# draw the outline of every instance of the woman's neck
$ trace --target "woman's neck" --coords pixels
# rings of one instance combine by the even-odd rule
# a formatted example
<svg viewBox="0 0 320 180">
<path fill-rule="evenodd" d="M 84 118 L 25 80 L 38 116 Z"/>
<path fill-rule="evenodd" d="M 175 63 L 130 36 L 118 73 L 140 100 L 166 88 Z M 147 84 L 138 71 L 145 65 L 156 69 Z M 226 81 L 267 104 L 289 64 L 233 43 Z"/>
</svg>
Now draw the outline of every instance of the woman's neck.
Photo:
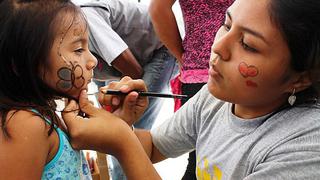
<svg viewBox="0 0 320 180">
<path fill-rule="evenodd" d="M 247 106 L 236 104 L 232 104 L 232 113 L 238 117 L 249 120 L 255 118 L 269 114 L 276 111 L 280 111 L 289 105 L 283 102 L 272 106 Z"/>
</svg>

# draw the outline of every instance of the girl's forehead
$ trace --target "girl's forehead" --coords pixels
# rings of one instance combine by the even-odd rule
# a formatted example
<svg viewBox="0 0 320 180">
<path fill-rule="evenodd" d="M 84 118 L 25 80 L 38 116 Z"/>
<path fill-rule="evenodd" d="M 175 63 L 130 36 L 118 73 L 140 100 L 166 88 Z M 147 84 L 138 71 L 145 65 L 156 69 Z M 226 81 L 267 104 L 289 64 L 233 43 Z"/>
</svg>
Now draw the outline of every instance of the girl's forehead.
<svg viewBox="0 0 320 180">
<path fill-rule="evenodd" d="M 62 36 L 67 36 L 65 35 L 71 36 L 80 36 L 84 34 L 87 28 L 87 24 L 85 19 L 80 13 L 76 14 L 67 13 L 62 17 L 57 19 L 58 23 L 57 26 L 57 31 L 58 31 L 57 35 L 61 37 Z"/>
</svg>

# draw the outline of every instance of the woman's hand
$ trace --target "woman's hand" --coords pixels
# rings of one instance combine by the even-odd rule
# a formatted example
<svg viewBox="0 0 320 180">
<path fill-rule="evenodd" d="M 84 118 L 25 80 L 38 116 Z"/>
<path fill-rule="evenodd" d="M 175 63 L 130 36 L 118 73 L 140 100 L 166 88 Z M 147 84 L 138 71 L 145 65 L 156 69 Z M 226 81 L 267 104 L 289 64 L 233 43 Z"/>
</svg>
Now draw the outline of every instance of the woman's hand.
<svg viewBox="0 0 320 180">
<path fill-rule="evenodd" d="M 134 135 L 130 127 L 122 120 L 118 117 L 109 112 L 99 108 L 94 107 L 87 97 L 87 92 L 83 90 L 79 98 L 79 105 L 76 101 L 72 100 L 68 103 L 66 107 L 62 113 L 63 120 L 67 126 L 73 148 L 78 149 L 91 149 L 110 154 L 113 154 L 117 152 L 121 149 L 123 144 L 126 140 L 130 136 Z M 86 118 L 79 115 L 79 108 L 86 116 Z"/>
<path fill-rule="evenodd" d="M 71 100 L 62 113 L 63 120 L 67 126 L 73 148 L 81 150 L 82 149 L 96 150 L 97 151 L 113 155 L 118 159 L 128 179 L 136 180 L 145 179 L 161 179 L 144 150 L 137 137 L 126 122 L 122 121 L 120 118 L 105 110 L 94 107 L 88 99 L 86 91 L 83 90 L 79 98 L 79 105 L 73 100 Z M 78 115 L 79 109 L 88 117 L 88 119 Z M 131 100 L 126 97 L 124 103 Z"/>
<path fill-rule="evenodd" d="M 146 86 L 142 80 L 133 80 L 127 76 L 123 78 L 118 82 L 112 82 L 107 86 L 100 88 L 100 92 L 98 96 L 99 103 L 103 106 L 111 106 L 111 112 L 125 121 L 130 125 L 136 122 L 143 114 L 148 105 L 148 97 L 142 97 L 138 95 L 137 91 L 145 91 L 147 90 Z M 130 93 L 125 96 L 111 95 L 103 94 L 107 89 L 118 90 L 124 93 Z"/>
</svg>

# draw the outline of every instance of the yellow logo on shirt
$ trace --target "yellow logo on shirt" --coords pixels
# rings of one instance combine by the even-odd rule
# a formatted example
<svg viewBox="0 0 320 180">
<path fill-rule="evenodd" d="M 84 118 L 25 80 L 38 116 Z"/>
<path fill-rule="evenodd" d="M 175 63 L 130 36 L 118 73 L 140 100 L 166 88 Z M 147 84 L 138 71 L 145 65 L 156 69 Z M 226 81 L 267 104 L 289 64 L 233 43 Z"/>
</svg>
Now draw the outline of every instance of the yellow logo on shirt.
<svg viewBox="0 0 320 180">
<path fill-rule="evenodd" d="M 197 164 L 196 171 L 197 179 L 202 180 L 221 180 L 222 176 L 222 171 L 215 165 L 212 166 L 214 167 L 209 167 L 209 162 L 206 157 L 205 159 L 204 157 L 204 163 L 203 168 L 199 167 L 202 165 L 198 163 L 200 158 L 198 156 L 197 160 Z M 212 174 L 209 173 L 212 172 Z"/>
</svg>

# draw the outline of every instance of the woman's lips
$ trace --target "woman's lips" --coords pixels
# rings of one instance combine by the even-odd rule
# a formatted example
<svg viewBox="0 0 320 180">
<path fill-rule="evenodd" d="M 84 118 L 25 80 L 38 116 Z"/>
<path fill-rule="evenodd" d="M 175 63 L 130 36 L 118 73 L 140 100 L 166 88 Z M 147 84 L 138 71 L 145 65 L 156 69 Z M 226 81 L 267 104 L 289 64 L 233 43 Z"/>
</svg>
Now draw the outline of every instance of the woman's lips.
<svg viewBox="0 0 320 180">
<path fill-rule="evenodd" d="M 217 66 L 211 65 L 209 71 L 209 75 L 213 77 L 218 77 L 223 78 L 219 71 L 216 67 Z"/>
<path fill-rule="evenodd" d="M 223 78 L 221 74 L 217 68 L 216 64 L 217 64 L 219 56 L 217 56 L 219 55 L 213 52 L 211 52 L 211 54 L 209 62 L 209 75 L 213 77 L 218 77 Z"/>
</svg>

